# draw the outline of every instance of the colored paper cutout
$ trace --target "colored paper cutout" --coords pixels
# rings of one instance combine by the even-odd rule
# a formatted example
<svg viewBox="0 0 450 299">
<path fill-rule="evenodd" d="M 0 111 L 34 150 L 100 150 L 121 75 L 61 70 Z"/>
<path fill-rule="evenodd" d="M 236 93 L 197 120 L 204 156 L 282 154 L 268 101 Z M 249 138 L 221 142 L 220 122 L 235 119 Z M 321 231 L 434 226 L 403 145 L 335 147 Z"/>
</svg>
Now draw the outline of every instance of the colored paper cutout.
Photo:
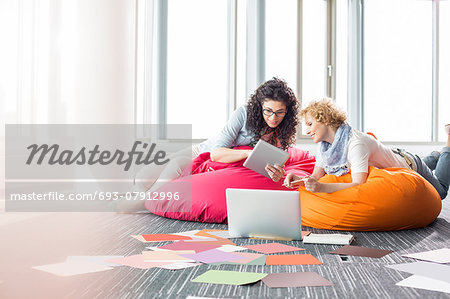
<svg viewBox="0 0 450 299">
<path fill-rule="evenodd" d="M 209 250 L 220 247 L 222 245 L 218 244 L 211 244 L 196 242 L 191 242 L 180 241 L 158 247 L 159 249 L 176 250 L 192 250 L 196 251 L 193 253 L 198 253 L 204 251 Z"/>
<path fill-rule="evenodd" d="M 308 236 L 308 235 L 312 233 L 309 231 L 302 231 L 302 237 Z"/>
<path fill-rule="evenodd" d="M 191 242 L 207 244 L 222 245 L 236 245 L 235 243 L 228 239 L 216 239 L 215 241 L 211 241 L 195 240 L 187 240 L 184 242 Z"/>
<path fill-rule="evenodd" d="M 213 235 L 208 233 L 209 232 L 220 232 L 225 230 L 213 229 L 204 229 L 202 230 L 195 234 L 195 235 L 200 236 L 212 238 L 217 238 L 217 237 Z"/>
<path fill-rule="evenodd" d="M 243 257 L 244 259 L 236 261 L 235 263 L 242 264 L 247 264 L 255 260 L 256 259 L 261 257 L 265 255 L 262 254 L 245 252 L 233 252 L 232 254 Z"/>
<path fill-rule="evenodd" d="M 192 238 L 188 236 L 179 235 L 171 234 L 142 234 L 142 237 L 148 242 L 157 242 L 168 241 L 187 240 L 192 240 Z"/>
<path fill-rule="evenodd" d="M 220 231 L 211 231 L 207 233 L 214 236 L 217 238 L 224 238 L 228 239 L 229 238 L 234 238 L 231 236 L 230 235 L 228 230 L 224 230 Z"/>
<path fill-rule="evenodd" d="M 261 257 L 254 260 L 246 264 L 247 265 L 266 265 L 266 259 L 267 257 L 268 256 L 265 255 L 261 256 Z"/>
<path fill-rule="evenodd" d="M 393 252 L 394 251 L 374 248 L 372 248 L 362 247 L 358 246 L 347 245 L 335 250 L 328 253 L 335 254 L 345 255 L 360 256 L 365 257 L 380 258 L 384 256 Z"/>
<path fill-rule="evenodd" d="M 322 264 L 322 262 L 313 256 L 309 254 L 297 254 L 295 255 L 268 255 L 266 258 L 266 265 L 307 265 Z"/>
<path fill-rule="evenodd" d="M 178 235 L 187 236 L 192 238 L 192 240 L 201 241 L 214 241 L 218 239 L 214 237 L 214 238 L 202 236 L 196 235 L 201 230 L 190 230 L 192 231 L 188 231 L 177 233 L 173 233 L 174 235 Z"/>
<path fill-rule="evenodd" d="M 243 247 L 266 254 L 278 253 L 296 251 L 301 251 L 306 249 L 291 246 L 279 243 L 265 243 L 267 244 L 262 244 L 243 246 Z"/>
<path fill-rule="evenodd" d="M 192 282 L 207 283 L 219 284 L 234 285 L 243 285 L 257 282 L 266 276 L 268 274 L 262 273 L 245 272 L 235 271 L 210 270 L 192 280 Z"/>
<path fill-rule="evenodd" d="M 226 261 L 230 261 L 241 260 L 245 259 L 244 257 L 231 253 L 221 251 L 216 249 L 212 249 L 212 250 L 205 251 L 195 254 L 182 254 L 181 256 L 198 261 L 204 263 L 214 263 Z"/>
<path fill-rule="evenodd" d="M 132 238 L 133 236 L 133 238 L 138 240 L 144 243 L 148 243 L 148 241 L 146 241 L 142 235 L 131 235 Z"/>
<path fill-rule="evenodd" d="M 246 263 L 243 263 L 239 261 L 241 260 L 235 261 L 228 261 L 215 263 L 209 264 L 212 265 L 217 265 L 215 266 L 224 265 L 265 265 L 266 263 L 266 255 L 261 255 L 261 256 L 253 260 Z"/>
<path fill-rule="evenodd" d="M 332 286 L 333 284 L 332 282 L 324 278 L 315 272 L 295 272 L 291 273 L 273 273 L 269 274 L 265 277 L 262 280 L 264 284 L 271 288 L 297 287 L 316 286 Z"/>
</svg>

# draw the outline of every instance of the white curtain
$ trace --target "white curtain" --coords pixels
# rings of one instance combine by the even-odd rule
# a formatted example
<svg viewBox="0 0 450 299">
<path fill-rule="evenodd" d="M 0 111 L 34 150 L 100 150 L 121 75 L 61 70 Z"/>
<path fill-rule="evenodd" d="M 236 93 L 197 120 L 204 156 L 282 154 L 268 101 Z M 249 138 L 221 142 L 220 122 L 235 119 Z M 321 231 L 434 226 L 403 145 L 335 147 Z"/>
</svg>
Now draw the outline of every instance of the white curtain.
<svg viewBox="0 0 450 299">
<path fill-rule="evenodd" d="M 136 1 L 124 0 L 0 0 L 0 105 L 1 127 L 0 162 L 4 170 L 4 148 L 5 124 L 75 124 L 79 123 L 100 124 L 131 124 L 136 122 L 136 97 L 135 93 L 136 71 Z M 2 170 L 0 190 L 4 188 L 4 172 Z"/>
</svg>

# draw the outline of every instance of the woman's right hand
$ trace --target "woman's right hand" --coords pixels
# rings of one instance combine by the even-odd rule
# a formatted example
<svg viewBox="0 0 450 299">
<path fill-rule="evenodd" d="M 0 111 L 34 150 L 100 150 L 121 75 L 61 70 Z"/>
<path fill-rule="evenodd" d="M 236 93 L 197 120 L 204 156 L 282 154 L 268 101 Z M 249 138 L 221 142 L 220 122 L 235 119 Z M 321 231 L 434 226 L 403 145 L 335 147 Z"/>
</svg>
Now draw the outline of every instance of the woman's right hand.
<svg viewBox="0 0 450 299">
<path fill-rule="evenodd" d="M 292 173 L 288 173 L 285 178 L 283 185 L 288 188 L 293 188 L 296 186 L 303 185 L 304 187 L 303 177 L 300 177 Z"/>
</svg>

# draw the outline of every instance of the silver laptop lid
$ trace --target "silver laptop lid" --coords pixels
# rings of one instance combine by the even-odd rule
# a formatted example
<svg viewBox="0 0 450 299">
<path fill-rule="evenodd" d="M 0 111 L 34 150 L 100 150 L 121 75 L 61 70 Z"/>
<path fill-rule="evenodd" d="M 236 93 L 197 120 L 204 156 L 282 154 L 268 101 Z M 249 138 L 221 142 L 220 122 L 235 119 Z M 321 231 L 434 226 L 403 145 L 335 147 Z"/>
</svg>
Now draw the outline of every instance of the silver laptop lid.
<svg viewBox="0 0 450 299">
<path fill-rule="evenodd" d="M 301 227 L 300 192 L 296 191 L 255 190 L 245 189 L 237 189 L 227 188 L 226 195 L 228 219 L 228 228 L 230 236 L 239 237 L 257 237 L 273 239 L 282 238 L 296 240 L 302 240 Z"/>
</svg>

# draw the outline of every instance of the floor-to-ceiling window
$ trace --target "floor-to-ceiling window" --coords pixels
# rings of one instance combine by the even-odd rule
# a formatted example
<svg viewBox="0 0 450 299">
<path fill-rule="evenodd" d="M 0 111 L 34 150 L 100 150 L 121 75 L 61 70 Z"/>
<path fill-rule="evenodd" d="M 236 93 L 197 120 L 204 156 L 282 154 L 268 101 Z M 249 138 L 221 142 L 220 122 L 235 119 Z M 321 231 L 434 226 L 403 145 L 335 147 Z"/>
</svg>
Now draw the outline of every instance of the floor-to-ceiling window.
<svg viewBox="0 0 450 299">
<path fill-rule="evenodd" d="M 167 14 L 167 120 L 167 124 L 192 124 L 192 135 L 193 139 L 207 138 L 218 133 L 226 121 L 227 43 L 227 0 L 221 0 L 211 1 L 207 0 L 169 0 Z"/>
<path fill-rule="evenodd" d="M 387 141 L 430 141 L 432 128 L 432 1 L 386 0 L 365 0 L 364 5 L 364 77 L 364 129 L 375 133 L 379 139 Z"/>
<path fill-rule="evenodd" d="M 304 105 L 313 100 L 318 100 L 326 96 L 325 76 L 326 72 L 326 46 L 325 42 L 326 38 L 326 1 L 308 0 L 303 0 L 302 38 L 302 100 Z"/>
<path fill-rule="evenodd" d="M 265 31 L 266 35 L 265 42 L 265 51 L 266 55 L 265 66 L 265 79 L 267 80 L 273 77 L 278 77 L 285 80 L 292 89 L 297 93 L 296 83 L 297 73 L 297 0 L 266 0 L 266 14 Z"/>
<path fill-rule="evenodd" d="M 166 107 L 162 111 L 166 116 L 164 123 L 191 123 L 193 127 L 193 139 L 204 139 L 216 134 L 226 122 L 230 109 L 235 109 L 245 102 L 257 86 L 263 81 L 275 76 L 285 79 L 298 95 L 304 105 L 311 101 L 327 96 L 333 97 L 341 108 L 347 109 L 351 120 L 356 115 L 360 120 L 356 126 L 365 131 L 372 131 L 383 141 L 425 142 L 443 140 L 443 124 L 447 122 L 445 113 L 449 108 L 448 69 L 449 61 L 448 23 L 449 1 L 369 0 L 280 0 L 248 1 L 224 0 L 213 1 L 201 0 L 168 0 L 166 20 L 166 49 L 164 54 L 167 65 L 163 71 L 167 79 L 163 85 L 156 84 L 155 89 L 164 88 L 166 93 L 155 92 L 152 101 L 162 101 Z M 433 36 L 433 23 L 436 19 L 433 6 L 439 11 L 439 34 L 437 40 Z M 359 55 L 360 68 L 353 68 L 354 55 Z M 433 114 L 433 101 L 438 103 L 438 115 Z M 361 82 L 355 83 L 355 71 L 361 71 L 357 75 Z M 356 31 L 360 35 L 357 40 L 352 38 Z M 433 49 L 439 44 L 439 56 Z M 353 91 L 356 83 L 361 93 Z M 352 109 L 356 102 L 362 109 Z M 360 50 L 355 52 L 355 40 Z M 361 19 L 357 22 L 351 19 L 356 17 Z M 433 82 L 435 76 L 440 83 Z M 354 9 L 362 9 L 357 14 Z"/>
</svg>

